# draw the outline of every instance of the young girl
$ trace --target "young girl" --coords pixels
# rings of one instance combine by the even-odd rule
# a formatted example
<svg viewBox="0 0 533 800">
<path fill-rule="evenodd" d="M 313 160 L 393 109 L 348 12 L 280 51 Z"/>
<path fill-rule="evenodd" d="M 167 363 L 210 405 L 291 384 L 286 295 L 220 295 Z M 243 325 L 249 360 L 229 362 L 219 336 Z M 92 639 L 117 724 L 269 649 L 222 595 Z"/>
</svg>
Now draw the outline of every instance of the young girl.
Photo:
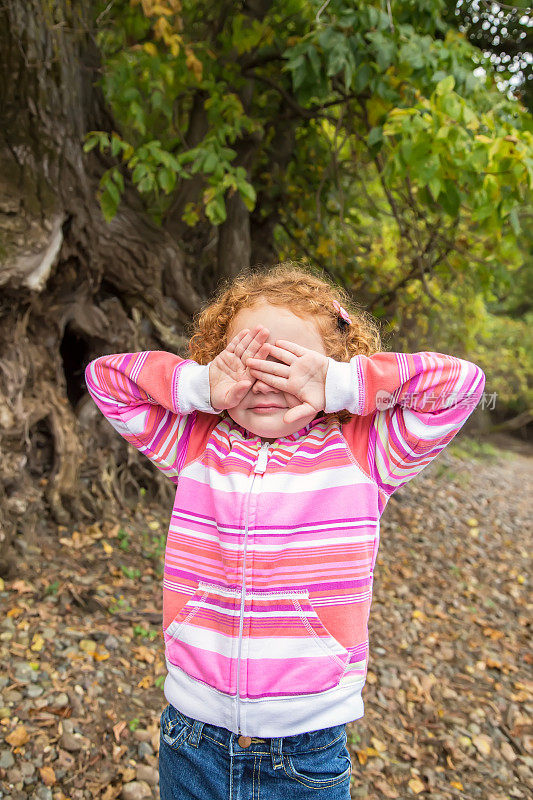
<svg viewBox="0 0 533 800">
<path fill-rule="evenodd" d="M 162 800 L 299 800 L 306 797 L 348 800 L 351 766 L 345 724 L 364 716 L 362 693 L 369 663 L 368 622 L 381 516 L 390 496 L 431 462 L 454 437 L 478 403 L 485 384 L 484 372 L 472 362 L 436 352 L 381 352 L 377 324 L 362 310 L 345 311 L 346 299 L 338 289 L 291 263 L 239 277 L 201 313 L 190 343 L 191 360 L 160 351 L 106 355 L 91 362 L 86 369 L 87 386 L 95 402 L 116 430 L 143 453 L 177 486 L 167 540 L 163 587 L 163 626 L 167 672 L 164 691 L 168 704 L 161 715 L 160 788 Z"/>
</svg>

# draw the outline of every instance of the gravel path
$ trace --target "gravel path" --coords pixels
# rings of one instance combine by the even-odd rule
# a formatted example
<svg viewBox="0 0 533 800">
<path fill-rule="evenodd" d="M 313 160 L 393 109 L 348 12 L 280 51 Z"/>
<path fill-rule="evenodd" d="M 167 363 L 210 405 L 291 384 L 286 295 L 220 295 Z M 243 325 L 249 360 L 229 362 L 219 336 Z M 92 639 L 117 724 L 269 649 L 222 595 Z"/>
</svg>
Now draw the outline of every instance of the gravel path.
<svg viewBox="0 0 533 800">
<path fill-rule="evenodd" d="M 383 516 L 370 623 L 370 668 L 364 694 L 366 717 L 347 726 L 353 757 L 352 798 L 479 798 L 493 800 L 529 797 L 533 789 L 533 711 L 530 640 L 531 602 L 528 585 L 531 526 L 532 449 L 507 437 L 497 438 L 498 454 L 475 457 L 467 439 L 456 440 L 430 467 L 391 498 Z M 72 531 L 62 527 L 37 531 L 20 541 L 20 571 L 15 580 L 0 582 L 0 657 L 5 667 L 0 675 L 0 799 L 5 800 L 158 799 L 157 751 L 159 740 L 159 716 L 165 704 L 161 686 L 165 671 L 161 630 L 161 567 L 169 510 L 145 507 L 144 501 L 130 518 Z"/>
</svg>

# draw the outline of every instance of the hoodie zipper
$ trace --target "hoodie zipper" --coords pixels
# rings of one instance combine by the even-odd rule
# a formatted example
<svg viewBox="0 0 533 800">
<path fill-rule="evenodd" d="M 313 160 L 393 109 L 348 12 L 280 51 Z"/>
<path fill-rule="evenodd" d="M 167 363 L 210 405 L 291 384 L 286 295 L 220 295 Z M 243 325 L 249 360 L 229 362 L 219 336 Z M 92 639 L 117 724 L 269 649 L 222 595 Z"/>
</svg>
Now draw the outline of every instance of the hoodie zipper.
<svg viewBox="0 0 533 800">
<path fill-rule="evenodd" d="M 236 696 L 237 706 L 237 723 L 239 736 L 242 734 L 241 728 L 240 709 L 240 684 L 241 660 L 245 599 L 246 597 L 246 559 L 248 532 L 250 502 L 254 484 L 257 475 L 263 475 L 266 470 L 269 446 L 268 443 L 264 443 L 258 452 L 258 456 L 255 464 L 251 483 L 247 498 L 246 508 L 245 525 L 241 594 L 241 601 L 239 623 L 238 654 L 237 669 L 237 692 Z"/>
</svg>

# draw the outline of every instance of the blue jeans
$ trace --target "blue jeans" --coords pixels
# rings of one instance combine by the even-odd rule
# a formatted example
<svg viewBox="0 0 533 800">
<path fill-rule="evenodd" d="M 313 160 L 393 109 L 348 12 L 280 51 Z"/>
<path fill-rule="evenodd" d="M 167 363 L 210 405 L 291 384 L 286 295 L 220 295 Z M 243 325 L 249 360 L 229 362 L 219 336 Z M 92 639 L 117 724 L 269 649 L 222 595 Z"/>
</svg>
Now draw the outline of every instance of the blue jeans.
<svg viewBox="0 0 533 800">
<path fill-rule="evenodd" d="M 170 704 L 162 711 L 159 758 L 160 792 L 161 800 L 307 800 L 321 798 L 325 800 L 350 800 L 351 757 L 346 745 L 347 739 L 345 724 L 305 733 L 277 738 L 263 739 L 253 738 L 249 747 L 239 746 L 238 735 L 226 729 L 196 720 L 181 713 Z"/>
</svg>

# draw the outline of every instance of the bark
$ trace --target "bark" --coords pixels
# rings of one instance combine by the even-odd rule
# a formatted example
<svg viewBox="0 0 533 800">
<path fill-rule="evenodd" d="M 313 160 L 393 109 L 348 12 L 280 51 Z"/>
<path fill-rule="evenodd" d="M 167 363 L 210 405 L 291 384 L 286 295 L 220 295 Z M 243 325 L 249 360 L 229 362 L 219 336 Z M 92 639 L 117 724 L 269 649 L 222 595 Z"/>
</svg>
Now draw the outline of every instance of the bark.
<svg viewBox="0 0 533 800">
<path fill-rule="evenodd" d="M 128 185 L 118 215 L 107 225 L 97 202 L 98 180 L 109 165 L 99 152 L 83 153 L 83 138 L 89 130 L 111 130 L 115 127 L 98 88 L 99 54 L 93 38 L 92 4 L 86 0 L 57 0 L 52 4 L 35 0 L 5 0 L 0 9 L 0 131 L 0 338 L 2 354 L 0 369 L 0 572 L 7 573 L 11 563 L 11 543 L 18 534 L 28 534 L 49 514 L 60 524 L 98 515 L 110 504 L 135 500 L 141 485 L 168 494 L 171 490 L 163 478 L 156 481 L 147 460 L 125 448 L 88 398 L 84 383 L 84 367 L 91 358 L 104 353 L 146 349 L 165 349 L 185 353 L 184 326 L 201 301 L 194 274 L 175 237 L 149 220 L 136 193 Z"/>
</svg>

